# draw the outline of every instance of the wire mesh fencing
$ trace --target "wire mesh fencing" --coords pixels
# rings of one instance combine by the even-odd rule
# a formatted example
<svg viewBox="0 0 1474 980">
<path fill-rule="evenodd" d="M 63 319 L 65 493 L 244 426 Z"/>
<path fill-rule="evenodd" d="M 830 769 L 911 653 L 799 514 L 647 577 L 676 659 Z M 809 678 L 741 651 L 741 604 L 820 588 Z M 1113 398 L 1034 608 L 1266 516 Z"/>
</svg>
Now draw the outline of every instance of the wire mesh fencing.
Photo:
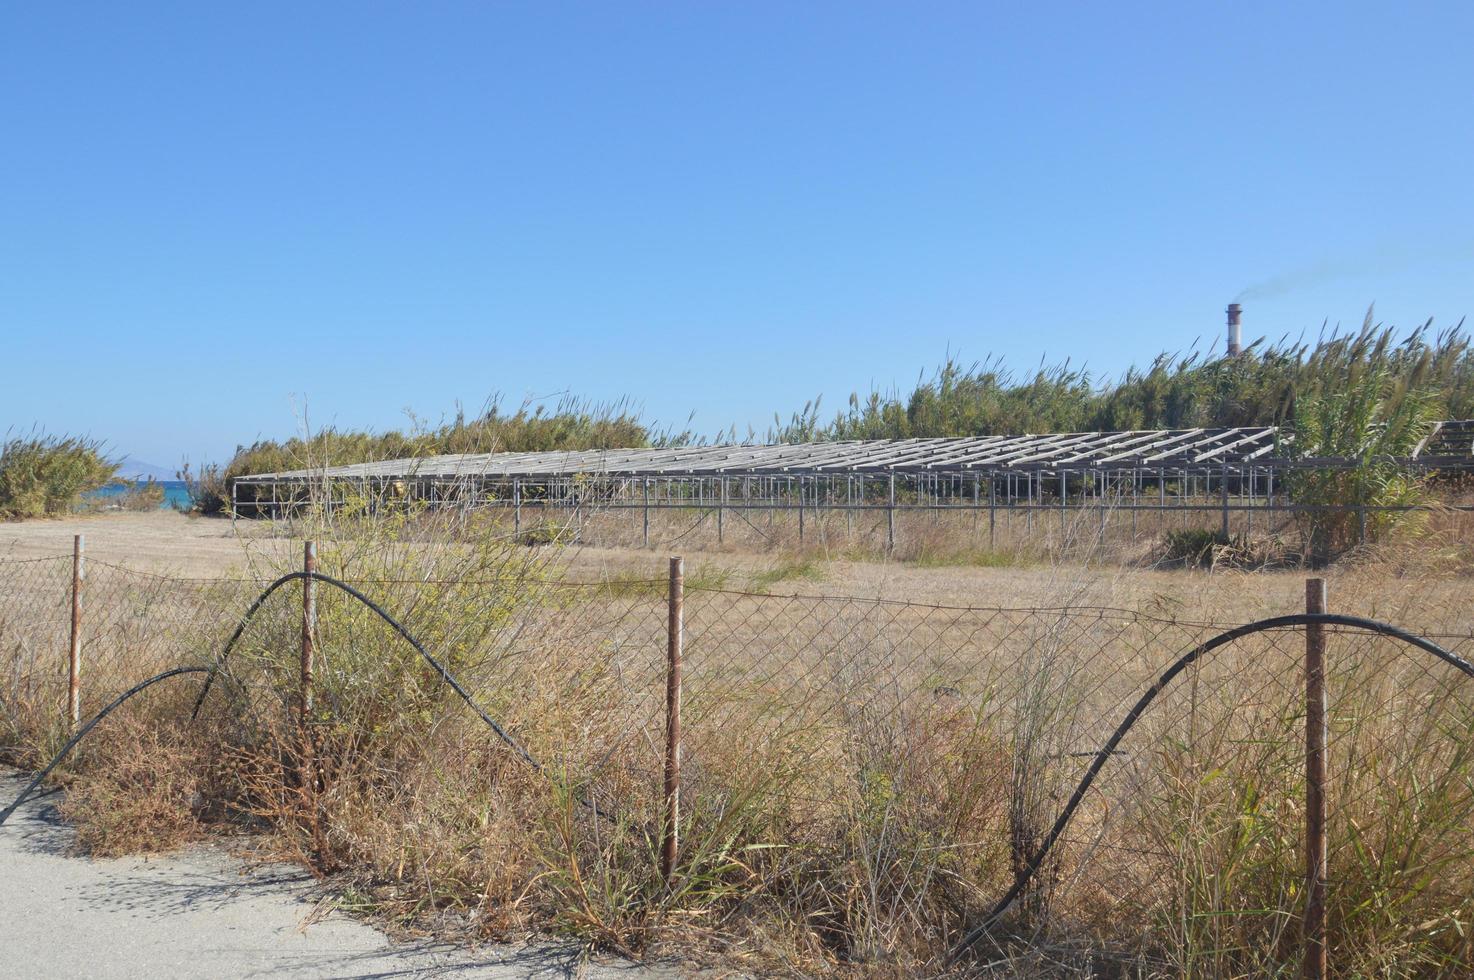
<svg viewBox="0 0 1474 980">
<path fill-rule="evenodd" d="M 67 707 L 68 677 L 67 654 L 71 619 L 70 606 L 72 564 L 69 556 L 0 562 L 0 665 L 5 677 L 0 697 L 0 745 L 18 747 L 24 744 L 26 733 L 37 728 L 59 726 Z"/>
<path fill-rule="evenodd" d="M 1225 975 L 1275 971 L 1306 956 L 1310 895 L 1324 893 L 1323 943 L 1339 971 L 1461 975 L 1474 965 L 1468 922 L 1474 913 L 1474 681 L 1454 661 L 1474 650 L 1474 638 L 1445 628 L 1428 636 L 1451 660 L 1355 624 L 1314 624 L 1324 637 L 1324 874 L 1309 869 L 1307 624 L 1261 625 L 1215 647 L 1229 626 L 1104 607 L 983 608 L 836 596 L 777 596 L 683 582 L 678 603 L 666 576 L 580 583 L 519 567 L 479 576 L 348 574 L 345 590 L 315 579 L 285 582 L 242 619 L 265 581 L 168 579 L 94 561 L 82 586 L 83 715 L 149 675 L 181 663 L 215 666 L 220 678 L 204 708 L 221 806 L 270 824 L 322 868 L 351 874 L 379 905 L 400 905 L 440 927 L 495 934 L 532 908 L 565 926 L 623 944 L 659 924 L 700 918 L 725 936 L 781 916 L 813 955 L 938 966 L 964 942 L 979 961 L 1046 955 L 1050 963 Z M 73 566 L 64 558 L 0 563 L 5 744 L 28 765 L 65 730 Z M 680 662 L 679 698 L 670 698 L 671 664 Z M 170 709 L 185 712 L 198 685 Z"/>
</svg>

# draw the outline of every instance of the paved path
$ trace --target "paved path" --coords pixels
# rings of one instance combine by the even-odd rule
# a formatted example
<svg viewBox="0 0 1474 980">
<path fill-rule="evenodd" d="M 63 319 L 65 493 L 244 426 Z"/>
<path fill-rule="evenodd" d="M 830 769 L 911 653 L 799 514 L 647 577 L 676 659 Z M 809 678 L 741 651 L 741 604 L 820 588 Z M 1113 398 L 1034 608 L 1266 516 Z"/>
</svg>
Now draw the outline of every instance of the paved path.
<svg viewBox="0 0 1474 980">
<path fill-rule="evenodd" d="M 54 795 L 31 800 L 0 829 L 0 978 L 128 978 L 239 977 L 300 978 L 538 978 L 587 977 L 591 980 L 650 980 L 677 975 L 622 963 L 585 964 L 570 947 L 486 947 L 472 951 L 428 943 L 394 944 L 374 928 L 335 912 L 307 925 L 316 897 L 312 878 L 298 868 L 278 865 L 251 869 L 216 846 L 198 846 L 165 857 L 94 860 L 70 855 L 73 831 L 57 818 Z M 0 808 L 15 798 L 24 783 L 9 772 L 0 772 Z"/>
</svg>

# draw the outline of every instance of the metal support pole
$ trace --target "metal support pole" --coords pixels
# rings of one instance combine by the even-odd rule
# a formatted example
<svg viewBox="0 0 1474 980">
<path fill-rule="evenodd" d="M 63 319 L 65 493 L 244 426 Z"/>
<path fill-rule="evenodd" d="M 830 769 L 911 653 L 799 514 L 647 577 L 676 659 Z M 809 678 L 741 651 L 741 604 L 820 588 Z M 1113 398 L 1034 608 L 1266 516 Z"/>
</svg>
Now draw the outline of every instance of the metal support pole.
<svg viewBox="0 0 1474 980">
<path fill-rule="evenodd" d="M 1249 540 L 1253 538 L 1255 496 L 1255 468 L 1251 465 L 1248 471 L 1246 525 L 1246 535 Z"/>
<path fill-rule="evenodd" d="M 650 545 L 650 479 L 648 476 L 643 478 L 643 496 L 644 500 L 643 521 L 643 546 L 648 549 Z"/>
<path fill-rule="evenodd" d="M 895 475 L 893 471 L 889 476 L 889 490 L 887 514 L 887 552 L 893 552 L 895 547 L 895 508 L 896 502 Z"/>
<path fill-rule="evenodd" d="M 679 842 L 681 738 L 681 680 L 683 645 L 683 558 L 671 557 L 669 567 L 668 618 L 668 653 L 664 792 L 665 814 L 661 854 L 661 872 L 663 880 L 669 885 L 675 864 Z"/>
<path fill-rule="evenodd" d="M 1096 501 L 1098 512 L 1098 527 L 1097 546 L 1103 548 L 1106 528 L 1106 489 L 1107 479 L 1104 471 L 1097 471 L 1094 486 L 1096 490 Z"/>
<path fill-rule="evenodd" d="M 972 525 L 973 533 L 976 533 L 980 507 L 980 476 L 974 471 L 973 476 L 972 499 Z"/>
<path fill-rule="evenodd" d="M 84 535 L 74 535 L 74 547 L 72 571 L 71 606 L 71 624 L 68 671 L 68 716 L 73 729 L 80 722 L 81 617 L 82 589 L 84 578 Z"/>
<path fill-rule="evenodd" d="M 724 541 L 724 520 L 725 510 L 728 498 L 728 479 L 725 475 L 718 478 L 720 482 L 719 491 L 719 501 L 717 515 L 718 544 L 722 545 Z"/>
<path fill-rule="evenodd" d="M 854 519 L 854 477 L 846 475 L 846 508 L 845 513 L 846 519 L 847 543 L 853 539 L 854 529 L 853 523 Z"/>
<path fill-rule="evenodd" d="M 520 479 L 514 476 L 513 481 L 513 494 L 514 526 L 514 537 L 520 538 L 521 522 L 521 492 Z"/>
<path fill-rule="evenodd" d="M 1138 536 L 1138 517 L 1142 486 L 1141 471 L 1139 467 L 1134 467 L 1132 473 L 1131 519 L 1132 529 L 1132 543 L 1135 544 Z"/>
<path fill-rule="evenodd" d="M 1305 955 L 1304 976 L 1309 980 L 1324 980 L 1327 970 L 1326 920 L 1327 876 L 1326 742 L 1327 738 L 1325 674 L 1325 633 L 1322 624 L 1313 623 L 1306 626 L 1305 679 L 1306 683 L 1306 906 L 1304 924 Z M 1313 578 L 1306 581 L 1306 613 L 1323 615 L 1327 610 L 1327 592 L 1325 579 Z"/>
<path fill-rule="evenodd" d="M 1226 462 L 1222 468 L 1220 476 L 1221 514 L 1221 535 L 1226 543 L 1229 536 L 1230 528 L 1229 493 L 1228 484 L 1228 470 Z"/>
<path fill-rule="evenodd" d="M 804 544 L 805 528 L 804 485 L 804 477 L 799 475 L 797 496 L 798 502 L 798 537 L 800 546 Z"/>
<path fill-rule="evenodd" d="M 996 482 L 990 472 L 989 491 L 989 552 L 996 550 Z"/>
<path fill-rule="evenodd" d="M 1066 513 L 1067 501 L 1067 473 L 1062 468 L 1059 473 L 1060 497 L 1060 505 L 1061 549 L 1063 549 L 1067 532 L 1067 517 Z"/>
</svg>

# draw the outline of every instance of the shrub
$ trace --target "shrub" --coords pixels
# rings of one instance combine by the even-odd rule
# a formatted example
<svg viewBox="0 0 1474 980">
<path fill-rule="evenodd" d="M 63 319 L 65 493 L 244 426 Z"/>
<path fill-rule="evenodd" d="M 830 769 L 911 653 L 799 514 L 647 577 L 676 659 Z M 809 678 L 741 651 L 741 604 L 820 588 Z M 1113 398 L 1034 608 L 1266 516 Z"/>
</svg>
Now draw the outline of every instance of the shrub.
<svg viewBox="0 0 1474 980">
<path fill-rule="evenodd" d="M 177 475 L 184 484 L 189 499 L 188 512 L 206 515 L 217 515 L 227 510 L 230 500 L 229 490 L 221 467 L 217 464 L 203 464 L 196 475 L 187 461 Z"/>
<path fill-rule="evenodd" d="M 113 480 L 118 465 L 105 458 L 101 443 L 84 437 L 33 435 L 13 437 L 0 444 L 0 518 L 26 518 L 63 514 L 76 507 L 86 493 L 99 489 Z"/>
<path fill-rule="evenodd" d="M 1211 565 L 1215 548 L 1230 545 L 1230 539 L 1220 531 L 1200 528 L 1167 531 L 1161 559 L 1163 563 L 1190 566 L 1204 566 Z"/>
<path fill-rule="evenodd" d="M 107 504 L 122 510 L 141 512 L 157 510 L 163 505 L 165 494 L 164 487 L 151 477 L 144 480 L 123 481 L 122 491 L 106 499 Z"/>
</svg>

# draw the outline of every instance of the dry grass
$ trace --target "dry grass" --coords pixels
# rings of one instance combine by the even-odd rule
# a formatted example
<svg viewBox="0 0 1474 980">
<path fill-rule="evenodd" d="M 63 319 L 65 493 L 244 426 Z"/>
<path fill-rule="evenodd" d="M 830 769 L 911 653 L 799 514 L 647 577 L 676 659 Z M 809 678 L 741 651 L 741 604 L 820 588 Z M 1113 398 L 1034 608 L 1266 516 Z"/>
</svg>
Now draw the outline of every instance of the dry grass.
<svg viewBox="0 0 1474 980">
<path fill-rule="evenodd" d="M 941 971 L 940 957 L 1000 894 L 1047 830 L 1094 749 L 1166 664 L 1223 623 L 1297 610 L 1303 574 L 1155 570 L 1097 563 L 877 563 L 805 553 L 717 553 L 693 564 L 687 597 L 686 758 L 681 862 L 669 887 L 657 874 L 664 630 L 663 563 L 627 550 L 528 548 L 509 543 L 492 527 L 446 527 L 435 519 L 333 522 L 306 530 L 322 541 L 322 565 L 384 602 L 545 767 L 537 772 L 497 739 L 406 645 L 364 608 L 321 586 L 310 780 L 293 711 L 301 592 L 283 589 L 252 624 L 199 725 L 185 726 L 191 682 L 120 714 L 70 769 L 70 809 L 88 845 L 105 852 L 172 845 L 217 827 L 267 829 L 278 848 L 336 878 L 345 906 L 413 929 L 498 938 L 549 928 L 634 955 L 669 948 L 766 972 L 905 977 Z M 1130 735 L 1032 888 L 970 969 L 1244 977 L 1297 970 L 1300 798 L 1299 635 L 1283 632 L 1236 644 L 1183 677 Z M 1464 975 L 1470 967 L 1474 831 L 1474 686 L 1389 642 L 1333 635 L 1332 925 L 1337 966 L 1348 975 Z M 91 687 L 120 687 L 147 669 L 208 656 L 243 603 L 238 589 L 120 576 Z M 1460 549 L 1425 538 L 1332 569 L 1332 606 L 1433 632 L 1470 634 L 1467 580 L 1447 557 Z M 60 729 L 45 688 L 8 686 L 14 742 L 38 757 Z M 263 538 L 233 567 L 265 579 L 292 567 L 292 548 Z M 0 626 L 14 664 L 60 646 L 19 642 L 18 626 Z"/>
<path fill-rule="evenodd" d="M 211 759 L 210 746 L 202 744 L 181 726 L 178 719 L 123 717 L 93 741 L 82 769 L 83 777 L 71 780 L 61 814 L 77 826 L 77 847 L 90 854 L 108 856 L 168 850 L 200 838 L 205 832 L 202 809 L 213 797 L 209 783 L 216 760 Z"/>
</svg>

